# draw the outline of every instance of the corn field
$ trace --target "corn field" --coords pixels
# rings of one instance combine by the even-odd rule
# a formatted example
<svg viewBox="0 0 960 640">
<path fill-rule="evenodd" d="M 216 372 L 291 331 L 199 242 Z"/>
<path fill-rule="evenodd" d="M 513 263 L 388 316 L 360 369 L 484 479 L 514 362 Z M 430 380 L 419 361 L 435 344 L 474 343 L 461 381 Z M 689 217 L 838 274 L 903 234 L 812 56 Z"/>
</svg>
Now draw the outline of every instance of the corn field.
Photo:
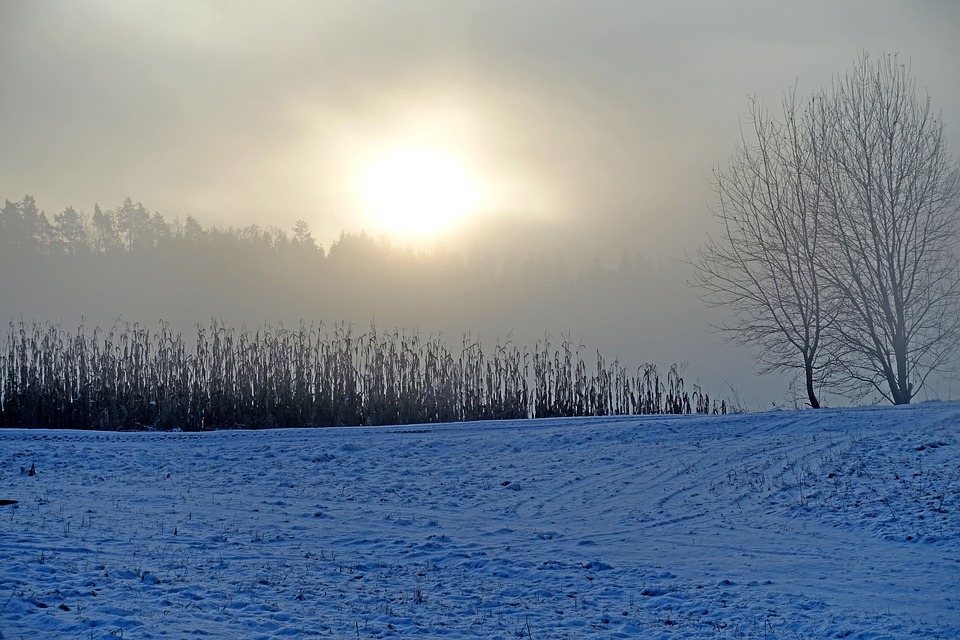
<svg viewBox="0 0 960 640">
<path fill-rule="evenodd" d="M 616 361 L 608 365 L 598 353 L 592 368 L 568 338 L 555 348 L 548 335 L 531 350 L 500 341 L 489 351 L 468 335 L 455 350 L 438 337 L 423 338 L 405 331 L 356 333 L 348 322 L 329 329 L 302 324 L 296 329 L 266 326 L 253 332 L 228 328 L 218 321 L 196 326 L 196 341 L 188 340 L 161 321 L 154 331 L 134 323 L 121 328 L 66 331 L 60 324 L 20 322 L 10 324 L 0 363 L 0 427 L 124 430 L 189 430 L 406 424 L 543 417 L 654 414 L 727 413 L 727 402 L 713 400 L 696 386 L 686 392 L 680 368 L 674 365 L 664 377 L 649 363 L 631 372 Z"/>
</svg>

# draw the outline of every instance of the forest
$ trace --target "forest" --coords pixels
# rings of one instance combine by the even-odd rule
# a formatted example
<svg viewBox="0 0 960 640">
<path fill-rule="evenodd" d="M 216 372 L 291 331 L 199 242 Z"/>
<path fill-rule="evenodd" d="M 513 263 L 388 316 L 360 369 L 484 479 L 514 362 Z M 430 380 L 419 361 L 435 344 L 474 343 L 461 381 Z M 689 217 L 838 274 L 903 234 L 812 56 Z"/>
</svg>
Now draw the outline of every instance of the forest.
<svg viewBox="0 0 960 640">
<path fill-rule="evenodd" d="M 316 242 L 307 223 L 299 220 L 289 232 L 276 226 L 204 227 L 193 216 L 170 221 L 129 198 L 113 210 L 95 205 L 90 215 L 69 207 L 49 218 L 29 194 L 16 203 L 7 200 L 0 214 L 0 262 L 8 288 L 1 292 L 11 314 L 33 306 L 46 319 L 53 300 L 58 314 L 74 308 L 88 321 L 103 325 L 117 318 L 96 315 L 112 309 L 129 321 L 152 322 L 161 318 L 182 329 L 215 317 L 234 325 L 311 320 L 370 322 L 422 329 L 429 333 L 475 331 L 493 337 L 536 326 L 522 338 L 528 341 L 547 331 L 560 332 L 589 323 L 576 316 L 602 302 L 611 317 L 633 307 L 639 297 L 647 304 L 684 281 L 674 265 L 650 262 L 638 254 L 622 253 L 613 265 L 596 258 L 588 262 L 571 262 L 561 253 L 549 255 L 534 248 L 525 255 L 497 255 L 478 244 L 463 254 L 439 246 L 429 251 L 416 251 L 364 233 L 342 234 L 326 248 Z M 569 326 L 552 328 L 540 318 L 570 317 Z"/>
<path fill-rule="evenodd" d="M 343 234 L 326 250 L 316 242 L 306 222 L 298 221 L 289 233 L 277 227 L 205 228 L 193 217 L 171 222 L 129 198 L 113 210 L 96 207 L 88 217 L 70 206 L 50 219 L 30 195 L 15 203 L 7 200 L 0 216 L 5 310 L 10 321 L 2 356 L 0 419 L 3 425 L 119 429 L 190 429 L 415 423 L 505 418 L 656 413 L 724 413 L 732 408 L 725 399 L 710 396 L 696 379 L 685 383 L 685 364 L 672 359 L 662 372 L 650 359 L 631 364 L 557 328 L 551 335 L 548 317 L 578 323 L 578 313 L 599 323 L 628 316 L 633 305 L 651 298 L 642 288 L 658 281 L 656 270 L 637 256 L 624 254 L 613 268 L 598 261 L 578 269 L 540 254 L 504 260 L 478 250 L 465 257 L 451 251 L 418 252 L 363 234 Z M 539 326 L 539 332 L 512 332 L 516 326 Z M 497 330 L 491 318 L 517 324 Z M 29 317 L 12 301 L 26 298 Z M 79 317 L 63 315 L 65 309 L 79 309 Z"/>
</svg>

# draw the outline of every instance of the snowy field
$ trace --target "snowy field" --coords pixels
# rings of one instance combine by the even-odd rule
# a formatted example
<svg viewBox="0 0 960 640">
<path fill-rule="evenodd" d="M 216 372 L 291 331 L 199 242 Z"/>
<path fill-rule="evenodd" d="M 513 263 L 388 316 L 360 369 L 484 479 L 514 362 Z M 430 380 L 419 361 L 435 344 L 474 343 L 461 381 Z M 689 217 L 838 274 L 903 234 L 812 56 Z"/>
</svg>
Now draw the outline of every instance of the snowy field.
<svg viewBox="0 0 960 640">
<path fill-rule="evenodd" d="M 417 426 L 188 434 L 0 430 L 0 498 L 19 502 L 0 507 L 0 638 L 385 638 L 959 638 L 960 628 L 960 403 L 930 403 L 916 406 L 754 414 L 722 417 L 630 417 Z"/>
</svg>

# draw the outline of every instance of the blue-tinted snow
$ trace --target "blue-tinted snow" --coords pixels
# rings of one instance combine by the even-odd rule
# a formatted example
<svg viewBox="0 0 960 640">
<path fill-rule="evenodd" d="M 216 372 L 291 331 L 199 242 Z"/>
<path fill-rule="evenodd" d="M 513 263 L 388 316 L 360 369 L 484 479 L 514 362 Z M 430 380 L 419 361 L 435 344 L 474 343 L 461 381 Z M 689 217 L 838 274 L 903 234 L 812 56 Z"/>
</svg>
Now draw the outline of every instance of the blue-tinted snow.
<svg viewBox="0 0 960 640">
<path fill-rule="evenodd" d="M 439 637 L 458 638 L 960 638 L 960 403 L 929 403 L 916 406 L 770 413 L 721 417 L 605 418 L 420 426 L 190 434 L 137 434 L 0 430 L 0 498 L 20 501 L 0 508 L 0 637 L 71 638 L 323 638 Z"/>
</svg>

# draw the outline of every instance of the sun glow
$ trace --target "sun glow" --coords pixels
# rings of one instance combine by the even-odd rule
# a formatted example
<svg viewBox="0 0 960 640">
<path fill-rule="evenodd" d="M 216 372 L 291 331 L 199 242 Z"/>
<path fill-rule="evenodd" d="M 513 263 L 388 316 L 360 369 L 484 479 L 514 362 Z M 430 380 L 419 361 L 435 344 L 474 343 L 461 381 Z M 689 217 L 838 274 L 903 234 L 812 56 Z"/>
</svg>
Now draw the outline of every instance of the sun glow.
<svg viewBox="0 0 960 640">
<path fill-rule="evenodd" d="M 373 163 L 364 174 L 362 192 L 372 222 L 381 230 L 414 239 L 434 235 L 446 229 L 476 210 L 479 198 L 477 186 L 453 157 L 435 149 L 410 147 L 394 152 Z"/>
</svg>

